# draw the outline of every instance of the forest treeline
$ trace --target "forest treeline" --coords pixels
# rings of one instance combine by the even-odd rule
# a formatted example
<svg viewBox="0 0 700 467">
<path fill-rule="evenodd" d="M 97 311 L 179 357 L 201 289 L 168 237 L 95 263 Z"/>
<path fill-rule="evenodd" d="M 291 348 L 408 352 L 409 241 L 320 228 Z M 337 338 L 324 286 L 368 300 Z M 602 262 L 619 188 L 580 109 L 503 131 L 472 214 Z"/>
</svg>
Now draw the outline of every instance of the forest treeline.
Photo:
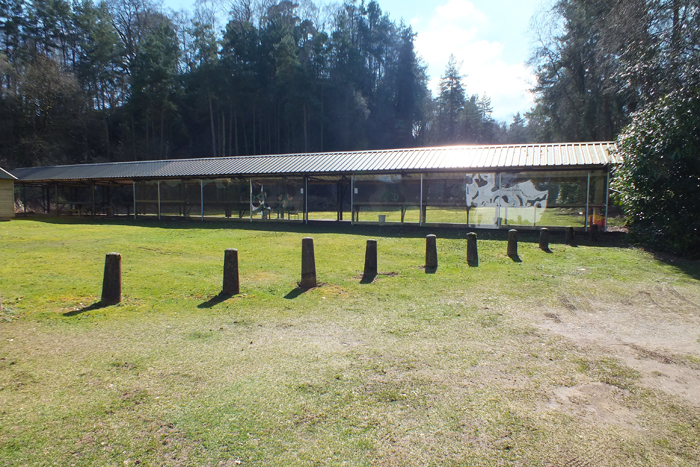
<svg viewBox="0 0 700 467">
<path fill-rule="evenodd" d="M 415 34 L 409 26 L 391 19 L 378 3 L 353 1 L 320 9 L 310 1 L 234 0 L 222 10 L 220 3 L 199 0 L 193 11 L 168 12 L 153 0 L 0 0 L 0 166 L 13 167 L 53 164 L 213 156 L 391 148 L 463 143 L 504 143 L 611 140 L 630 122 L 632 114 L 686 84 L 698 52 L 698 0 L 558 0 L 535 21 L 532 30 L 536 46 L 531 62 L 536 78 L 534 108 L 507 123 L 493 121 L 490 98 L 466 92 L 459 62 L 449 60 L 436 96 L 431 95 L 425 68 L 414 49 Z"/>
<path fill-rule="evenodd" d="M 489 98 L 466 95 L 456 61 L 452 60 L 445 75 L 445 95 L 433 99 L 427 85 L 428 77 L 414 49 L 415 35 L 411 28 L 390 19 L 376 3 L 346 3 L 322 13 L 312 2 L 300 4 L 289 1 L 239 0 L 231 5 L 225 27 L 221 27 L 220 15 L 213 4 L 198 3 L 194 12 L 166 12 L 151 0 L 81 0 L 71 3 L 64 0 L 0 0 L 0 164 L 10 167 L 52 164 L 212 156 L 410 147 L 431 144 L 496 141 L 506 130 L 492 119 Z"/>
</svg>

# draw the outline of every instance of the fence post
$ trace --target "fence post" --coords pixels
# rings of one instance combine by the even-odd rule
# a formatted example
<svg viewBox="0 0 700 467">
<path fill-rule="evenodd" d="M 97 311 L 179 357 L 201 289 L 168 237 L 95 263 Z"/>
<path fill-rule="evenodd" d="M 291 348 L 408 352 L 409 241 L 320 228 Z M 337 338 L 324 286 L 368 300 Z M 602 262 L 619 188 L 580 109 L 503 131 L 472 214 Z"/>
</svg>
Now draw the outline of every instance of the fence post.
<svg viewBox="0 0 700 467">
<path fill-rule="evenodd" d="M 541 228 L 540 231 L 539 244 L 539 248 L 544 251 L 549 251 L 549 230 L 546 228 Z"/>
<path fill-rule="evenodd" d="M 478 266 L 477 236 L 476 232 L 469 232 L 467 235 L 467 262 L 469 266 L 474 267 Z"/>
<path fill-rule="evenodd" d="M 366 245 L 366 249 L 364 269 L 363 278 L 371 278 L 377 275 L 377 239 L 368 239 Z"/>
<path fill-rule="evenodd" d="M 239 274 L 238 251 L 237 249 L 230 248 L 225 250 L 225 251 L 222 294 L 227 295 L 236 295 L 240 293 L 239 282 Z"/>
<path fill-rule="evenodd" d="M 305 289 L 313 288 L 317 286 L 313 238 L 309 237 L 302 238 L 302 266 L 300 288 Z"/>
<path fill-rule="evenodd" d="M 574 245 L 574 228 L 571 226 L 567 226 L 565 230 L 565 243 L 568 245 Z"/>
<path fill-rule="evenodd" d="M 105 262 L 101 303 L 110 305 L 120 303 L 122 299 L 122 288 L 121 265 L 121 255 L 118 253 L 109 253 L 106 255 Z"/>
<path fill-rule="evenodd" d="M 508 233 L 507 256 L 512 258 L 518 256 L 518 232 L 514 229 L 510 229 Z"/>
<path fill-rule="evenodd" d="M 438 260 L 436 242 L 436 235 L 432 234 L 428 234 L 426 238 L 426 246 L 425 267 L 426 271 L 432 269 L 436 269 L 438 265 Z"/>
<path fill-rule="evenodd" d="M 599 230 L 598 229 L 598 225 L 594 223 L 590 224 L 590 229 L 589 233 L 591 240 L 596 241 L 598 240 L 598 234 Z"/>
</svg>

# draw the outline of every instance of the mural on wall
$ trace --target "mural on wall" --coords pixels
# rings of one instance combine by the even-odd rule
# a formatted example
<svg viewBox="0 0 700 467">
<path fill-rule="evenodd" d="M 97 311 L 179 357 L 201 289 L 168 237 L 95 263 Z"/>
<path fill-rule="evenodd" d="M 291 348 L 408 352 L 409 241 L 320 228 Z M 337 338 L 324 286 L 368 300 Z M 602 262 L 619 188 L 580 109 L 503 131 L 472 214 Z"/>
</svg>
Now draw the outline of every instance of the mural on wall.
<svg viewBox="0 0 700 467">
<path fill-rule="evenodd" d="M 505 208 L 505 212 L 499 214 L 504 218 L 508 218 L 508 208 L 534 208 L 530 209 L 517 209 L 517 215 L 523 220 L 533 224 L 539 222 L 542 215 L 547 206 L 548 196 L 548 191 L 539 191 L 530 180 L 517 183 L 508 183 L 502 188 L 498 188 L 497 177 L 495 173 L 479 173 L 477 174 L 467 174 L 465 180 L 466 202 L 468 207 L 496 207 Z"/>
</svg>

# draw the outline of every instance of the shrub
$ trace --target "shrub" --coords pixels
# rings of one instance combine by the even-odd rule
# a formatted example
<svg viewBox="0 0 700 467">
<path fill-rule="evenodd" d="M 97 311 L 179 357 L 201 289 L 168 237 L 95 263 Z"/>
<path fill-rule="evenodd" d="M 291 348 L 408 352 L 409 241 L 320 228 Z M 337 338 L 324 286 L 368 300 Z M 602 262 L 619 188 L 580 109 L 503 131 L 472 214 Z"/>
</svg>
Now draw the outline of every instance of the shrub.
<svg viewBox="0 0 700 467">
<path fill-rule="evenodd" d="M 695 88 L 692 93 L 687 90 L 675 91 L 632 116 L 632 121 L 618 137 L 618 152 L 624 160 L 613 172 L 612 188 L 618 191 L 616 197 L 623 207 L 632 236 L 638 241 L 657 249 L 700 259 L 700 95 Z"/>
</svg>

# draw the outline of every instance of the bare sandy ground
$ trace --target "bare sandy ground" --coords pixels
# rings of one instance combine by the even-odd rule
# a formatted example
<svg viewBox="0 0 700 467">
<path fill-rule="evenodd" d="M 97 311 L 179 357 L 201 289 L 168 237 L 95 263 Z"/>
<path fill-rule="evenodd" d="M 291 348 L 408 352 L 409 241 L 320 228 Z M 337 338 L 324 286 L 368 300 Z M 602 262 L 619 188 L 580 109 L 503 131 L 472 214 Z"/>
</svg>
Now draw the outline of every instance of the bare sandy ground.
<svg viewBox="0 0 700 467">
<path fill-rule="evenodd" d="M 633 290 L 623 297 L 593 298 L 595 294 L 577 295 L 562 292 L 559 297 L 561 307 L 549 307 L 542 311 L 540 327 L 567 338 L 580 347 L 592 350 L 617 359 L 640 374 L 640 384 L 647 388 L 661 391 L 681 398 L 691 405 L 700 408 L 700 301 L 692 288 L 681 289 L 669 284 L 661 284 L 649 289 Z M 613 388 L 596 385 L 576 388 L 564 388 L 557 393 L 552 404 L 564 404 L 575 398 L 587 397 L 593 411 L 598 404 L 597 416 L 614 419 L 618 417 L 624 425 L 632 420 L 626 416 L 625 409 L 608 403 L 615 396 Z"/>
</svg>

